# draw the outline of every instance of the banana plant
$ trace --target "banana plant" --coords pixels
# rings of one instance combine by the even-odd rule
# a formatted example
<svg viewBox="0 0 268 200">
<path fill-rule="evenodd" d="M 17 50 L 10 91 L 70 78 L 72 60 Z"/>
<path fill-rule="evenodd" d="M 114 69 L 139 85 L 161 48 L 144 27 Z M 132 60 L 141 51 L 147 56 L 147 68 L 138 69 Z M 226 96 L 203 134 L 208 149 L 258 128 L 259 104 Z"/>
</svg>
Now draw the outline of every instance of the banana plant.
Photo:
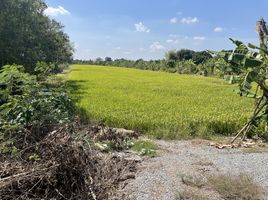
<svg viewBox="0 0 268 200">
<path fill-rule="evenodd" d="M 217 52 L 216 55 L 222 58 L 230 64 L 232 71 L 240 76 L 240 82 L 239 87 L 241 96 L 245 96 L 255 98 L 257 103 L 254 111 L 252 116 L 245 126 L 240 130 L 238 132 L 231 142 L 232 144 L 242 133 L 243 135 L 242 139 L 244 140 L 248 132 L 252 130 L 252 128 L 258 126 L 259 122 L 264 120 L 267 128 L 268 126 L 268 62 L 268 52 L 267 48 L 268 40 L 268 33 L 265 21 L 262 19 L 257 22 L 257 31 L 259 35 L 260 41 L 260 46 L 258 46 L 251 44 L 246 45 L 242 42 L 237 40 L 230 39 L 236 46 L 235 50 L 229 51 L 225 51 Z M 257 85 L 256 90 L 252 93 L 252 86 L 254 82 Z"/>
</svg>

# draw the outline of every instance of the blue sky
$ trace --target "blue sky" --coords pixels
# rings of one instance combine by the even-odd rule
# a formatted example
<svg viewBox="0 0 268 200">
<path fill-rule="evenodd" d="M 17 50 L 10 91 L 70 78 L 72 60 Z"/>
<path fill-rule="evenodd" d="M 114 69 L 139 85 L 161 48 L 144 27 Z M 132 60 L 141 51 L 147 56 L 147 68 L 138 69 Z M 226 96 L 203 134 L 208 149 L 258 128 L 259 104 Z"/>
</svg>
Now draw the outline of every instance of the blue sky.
<svg viewBox="0 0 268 200">
<path fill-rule="evenodd" d="M 65 29 L 76 49 L 74 57 L 81 59 L 94 59 L 98 57 L 104 57 L 136 59 L 140 58 L 147 59 L 162 59 L 168 50 L 186 48 L 196 50 L 203 50 L 207 49 L 214 50 L 229 49 L 233 47 L 227 38 L 231 37 L 246 42 L 258 43 L 255 27 L 256 22 L 261 16 L 268 20 L 268 0 L 163 0 L 45 0 L 49 7 L 45 13 L 65 25 Z"/>
</svg>

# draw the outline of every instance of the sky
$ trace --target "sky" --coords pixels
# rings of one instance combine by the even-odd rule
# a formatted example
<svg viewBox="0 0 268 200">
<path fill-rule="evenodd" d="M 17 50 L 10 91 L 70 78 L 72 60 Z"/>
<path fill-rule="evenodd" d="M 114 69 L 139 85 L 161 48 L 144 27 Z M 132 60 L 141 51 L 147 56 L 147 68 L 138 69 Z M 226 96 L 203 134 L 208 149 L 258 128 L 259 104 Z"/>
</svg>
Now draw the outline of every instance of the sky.
<svg viewBox="0 0 268 200">
<path fill-rule="evenodd" d="M 60 22 L 65 26 L 64 30 L 68 34 L 75 49 L 74 59 L 92 59 L 108 57 L 117 58 L 137 59 L 141 58 L 146 60 L 155 59 L 163 59 L 166 51 L 177 49 L 191 49 L 196 51 L 207 50 L 205 49 L 213 50 L 232 49 L 233 45 L 228 38 L 232 38 L 240 40 L 246 43 L 258 43 L 255 27 L 256 21 L 262 17 L 268 21 L 268 0 L 159 0 L 46 0 L 48 7 L 45 11 L 46 15 Z"/>
</svg>

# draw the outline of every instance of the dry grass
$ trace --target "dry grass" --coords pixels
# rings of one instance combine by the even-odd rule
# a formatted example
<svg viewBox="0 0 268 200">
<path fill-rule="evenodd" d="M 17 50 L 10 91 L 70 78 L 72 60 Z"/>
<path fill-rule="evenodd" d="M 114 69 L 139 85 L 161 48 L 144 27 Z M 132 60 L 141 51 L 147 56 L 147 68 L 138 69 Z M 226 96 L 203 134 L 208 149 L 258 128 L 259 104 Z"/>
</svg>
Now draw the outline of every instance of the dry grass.
<svg viewBox="0 0 268 200">
<path fill-rule="evenodd" d="M 205 196 L 202 195 L 200 191 L 199 193 L 190 189 L 186 190 L 185 190 L 181 192 L 179 192 L 176 198 L 176 200 L 209 200 L 209 198 Z"/>
<path fill-rule="evenodd" d="M 178 193 L 177 200 L 205 200 L 213 198 L 213 199 L 236 200 L 259 200 L 263 199 L 264 191 L 262 187 L 255 183 L 251 177 L 247 175 L 243 174 L 238 175 L 234 176 L 227 174 L 217 174 L 206 177 L 195 175 L 181 175 L 182 182 L 187 188 L 183 191 Z M 210 197 L 204 194 L 214 194 Z"/>
<path fill-rule="evenodd" d="M 213 175 L 208 178 L 208 184 L 221 195 L 223 199 L 228 200 L 258 200 L 262 199 L 263 193 L 263 192 L 262 188 L 253 181 L 252 177 L 242 174 L 237 176 L 225 175 Z"/>
<path fill-rule="evenodd" d="M 184 184 L 188 186 L 193 187 L 201 188 L 205 186 L 206 185 L 206 181 L 205 177 L 200 176 L 196 175 L 183 175 L 182 174 L 181 179 L 183 183 Z"/>
<path fill-rule="evenodd" d="M 250 148 L 244 148 L 242 149 L 244 153 L 267 153 L 268 152 L 268 148 L 266 147 L 254 147 Z"/>
</svg>

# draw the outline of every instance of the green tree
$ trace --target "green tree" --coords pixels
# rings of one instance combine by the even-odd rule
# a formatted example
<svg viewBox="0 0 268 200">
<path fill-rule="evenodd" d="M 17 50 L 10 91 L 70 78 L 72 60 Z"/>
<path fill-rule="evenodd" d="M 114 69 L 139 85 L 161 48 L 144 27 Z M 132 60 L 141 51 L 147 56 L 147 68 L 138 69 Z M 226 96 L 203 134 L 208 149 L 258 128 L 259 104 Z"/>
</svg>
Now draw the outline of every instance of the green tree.
<svg viewBox="0 0 268 200">
<path fill-rule="evenodd" d="M 171 60 L 176 61 L 178 60 L 178 58 L 177 54 L 175 50 L 170 50 L 172 51 L 168 51 L 165 55 L 166 60 L 169 61 Z"/>
<path fill-rule="evenodd" d="M 198 65 L 199 64 L 201 64 L 212 58 L 212 56 L 206 51 L 200 51 L 202 52 L 197 52 L 193 53 L 192 58 L 193 62 Z"/>
<path fill-rule="evenodd" d="M 178 61 L 182 61 L 191 60 L 193 57 L 193 53 L 194 55 L 195 51 L 187 49 L 182 49 L 178 51 L 177 52 L 177 57 Z"/>
<path fill-rule="evenodd" d="M 112 62 L 112 58 L 110 57 L 105 57 L 105 62 Z"/>
<path fill-rule="evenodd" d="M 57 65 L 61 63 L 65 63 L 71 61 L 73 49 L 70 43 L 69 38 L 63 31 L 63 26 L 57 22 L 44 15 L 44 10 L 48 7 L 43 0 L 1 0 L 0 3 L 0 65 L 3 66 L 3 65 L 16 63 L 24 66 L 27 71 L 32 73 L 34 71 L 34 67 L 38 61 L 43 61 L 47 63 L 53 63 Z"/>
</svg>

